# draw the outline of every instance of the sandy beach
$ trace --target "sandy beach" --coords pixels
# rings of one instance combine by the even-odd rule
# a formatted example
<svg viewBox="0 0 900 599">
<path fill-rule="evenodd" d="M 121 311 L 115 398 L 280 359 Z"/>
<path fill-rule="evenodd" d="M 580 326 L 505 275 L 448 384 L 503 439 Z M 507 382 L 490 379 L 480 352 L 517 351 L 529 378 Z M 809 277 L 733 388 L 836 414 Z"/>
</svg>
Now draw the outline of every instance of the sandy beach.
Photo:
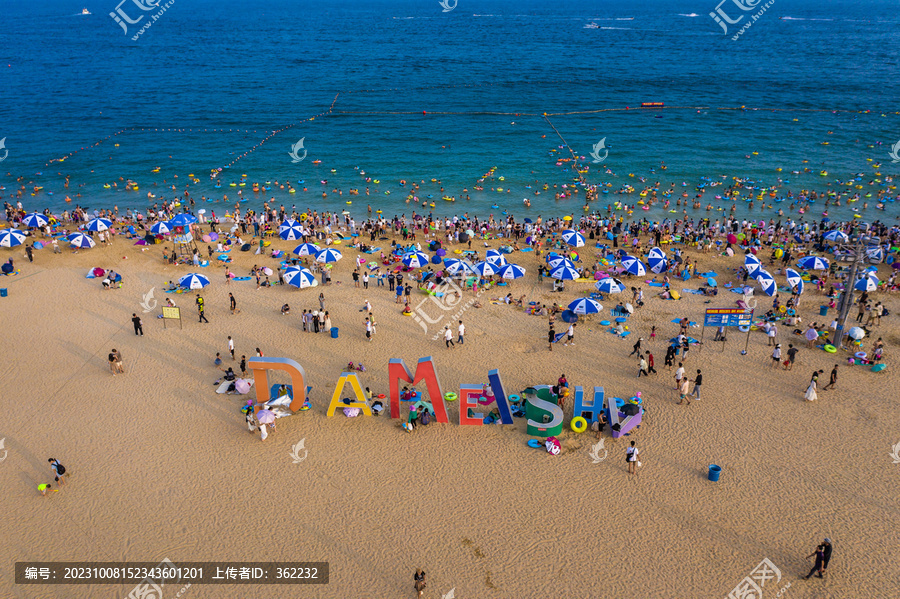
<svg viewBox="0 0 900 599">
<path fill-rule="evenodd" d="M 896 552 L 898 465 L 889 453 L 900 440 L 897 373 L 892 362 L 898 340 L 896 318 L 885 317 L 874 333 L 885 340 L 886 371 L 847 365 L 847 354 L 827 355 L 780 325 L 777 342 L 801 348 L 793 371 L 772 370 L 766 336 L 753 331 L 744 356 L 745 335 L 732 331 L 724 344 L 710 342 L 716 330 L 706 329 L 704 348 L 692 347 L 685 364 L 688 374 L 703 369 L 703 400 L 680 406 L 672 375 L 662 364 L 667 341 L 680 331 L 671 320 L 686 317 L 701 324 L 706 307 L 734 307 L 738 294 L 684 295 L 680 301 L 664 301 L 641 280 L 647 302 L 627 322 L 633 336 L 622 340 L 598 324 L 628 292 L 605 298 L 603 313 L 578 324 L 574 345 L 547 347 L 547 319 L 489 300 L 509 293 L 546 304 L 583 298 L 594 284 L 569 282 L 564 293 L 551 293 L 551 280 L 537 281 L 537 254 L 516 252 L 506 257 L 529 273 L 506 287 L 487 289 L 461 317 L 466 326 L 465 344 L 449 349 L 402 312 L 387 287 L 355 288 L 350 277 L 357 251 L 344 246 L 330 286 L 302 290 L 281 286 L 257 289 L 254 280 L 225 283 L 224 268 L 214 262 L 205 270 L 164 264 L 161 244 L 142 249 L 120 236 L 111 245 L 59 255 L 40 249 L 30 264 L 21 248 L 0 248 L 0 259 L 14 258 L 19 275 L 0 278 L 3 361 L 0 377 L 9 416 L 0 427 L 7 454 L 0 464 L 4 526 L 0 596 L 22 598 L 126 598 L 134 585 L 16 585 L 13 564 L 24 561 L 327 561 L 331 582 L 325 586 L 205 585 L 166 589 L 165 598 L 245 597 L 414 598 L 413 572 L 420 567 L 428 574 L 425 597 L 490 598 L 587 597 L 726 597 L 766 558 L 781 572 L 766 583 L 763 596 L 797 598 L 898 597 L 900 589 Z M 529 447 L 524 417 L 511 425 L 459 426 L 458 402 L 449 403 L 450 424 L 432 423 L 407 434 L 388 414 L 370 417 L 324 416 L 338 377 L 349 361 L 366 364 L 360 380 L 376 394 L 388 392 L 388 360 L 401 357 L 411 369 L 425 356 L 432 356 L 445 392 L 487 382 L 487 371 L 498 368 L 508 394 L 566 377 L 569 383 L 627 399 L 640 390 L 646 410 L 641 428 L 617 441 L 604 433 L 605 458 L 596 463 L 589 455 L 596 436 L 570 430 L 571 401 L 566 403 L 560 456 Z M 229 367 L 228 335 L 241 355 L 291 358 L 305 367 L 313 408 L 281 420 L 265 442 L 249 432 L 239 409 L 251 396 L 215 394 L 217 351 Z M 163 294 L 165 283 L 196 270 L 213 281 L 203 291 L 209 323 L 199 323 L 191 294 Z M 320 290 L 340 337 L 302 332 L 301 310 L 317 309 Z M 734 281 L 744 256 L 725 257 L 690 249 L 688 254 L 719 274 L 719 285 Z M 637 360 L 628 356 L 636 336 L 648 339 L 652 324 L 659 328 L 650 348 L 659 373 L 637 379 Z M 824 580 L 801 580 L 813 564 L 806 557 L 825 536 L 834 540 L 834 554 Z M 809 403 L 803 397 L 812 371 L 824 369 L 823 384 L 834 363 L 840 364 L 838 385 Z M 152 288 L 158 305 L 170 297 L 182 308 L 183 328 L 140 306 Z M 53 481 L 47 458 L 59 458 L 71 474 L 62 490 L 41 497 L 36 485 Z M 255 263 L 276 268 L 278 259 L 233 251 L 232 271 L 243 277 Z M 112 268 L 123 275 L 123 287 L 104 291 L 99 280 L 84 278 L 90 267 Z M 800 310 L 805 323 L 818 321 L 822 297 L 808 284 Z M 626 473 L 625 447 L 634 440 L 643 462 L 636 475 Z M 370 300 L 378 333 L 367 343 L 361 309 Z M 112 347 L 122 353 L 125 373 L 112 376 L 106 359 Z M 871 297 L 900 314 L 897 296 L 876 291 Z M 672 289 L 697 289 L 700 281 L 673 279 Z M 303 439 L 308 455 L 294 464 L 292 447 Z M 142 317 L 144 337 L 133 334 L 132 312 Z M 709 464 L 722 466 L 720 481 L 706 480 Z M 274 240 L 271 247 L 290 251 L 299 242 Z M 591 245 L 579 250 L 587 263 L 599 253 Z M 241 313 L 231 315 L 227 293 L 233 293 Z M 413 290 L 413 306 L 424 297 Z"/>
</svg>

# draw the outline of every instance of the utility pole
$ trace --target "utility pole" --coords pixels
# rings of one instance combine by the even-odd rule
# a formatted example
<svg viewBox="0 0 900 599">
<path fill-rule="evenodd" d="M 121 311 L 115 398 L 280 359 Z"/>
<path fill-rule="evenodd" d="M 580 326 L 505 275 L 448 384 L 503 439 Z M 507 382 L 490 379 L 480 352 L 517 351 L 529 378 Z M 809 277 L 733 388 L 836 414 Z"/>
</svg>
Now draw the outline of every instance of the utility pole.
<svg viewBox="0 0 900 599">
<path fill-rule="evenodd" d="M 855 256 L 850 271 L 847 284 L 841 297 L 839 308 L 839 313 L 835 335 L 836 338 L 834 342 L 837 347 L 843 348 L 842 341 L 847 318 L 850 308 L 853 303 L 854 289 L 859 268 L 866 256 L 865 249 L 865 245 L 870 239 L 867 225 L 865 230 L 860 232 L 855 243 Z"/>
</svg>

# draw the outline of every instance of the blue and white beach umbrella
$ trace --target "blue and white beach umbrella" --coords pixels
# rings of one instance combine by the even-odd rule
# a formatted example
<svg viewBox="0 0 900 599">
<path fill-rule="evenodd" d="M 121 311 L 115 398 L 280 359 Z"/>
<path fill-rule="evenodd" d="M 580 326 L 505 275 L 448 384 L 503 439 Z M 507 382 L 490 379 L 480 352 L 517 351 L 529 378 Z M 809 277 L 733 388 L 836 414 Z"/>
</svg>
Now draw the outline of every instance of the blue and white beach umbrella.
<svg viewBox="0 0 900 599">
<path fill-rule="evenodd" d="M 668 261 L 664 252 L 658 248 L 654 248 L 650 250 L 647 263 L 651 272 L 657 274 L 661 274 L 668 269 Z"/>
<path fill-rule="evenodd" d="M 583 235 L 574 230 L 564 230 L 561 235 L 563 241 L 569 245 L 576 247 L 581 247 L 585 246 L 585 239 Z"/>
<path fill-rule="evenodd" d="M 657 247 L 653 247 L 648 253 L 648 258 L 656 257 L 667 261 L 667 257 L 665 253 L 661 248 Z"/>
<path fill-rule="evenodd" d="M 646 275 L 646 269 L 643 263 L 635 257 L 631 256 L 626 256 L 621 262 L 626 272 L 636 276 L 641 276 Z"/>
<path fill-rule="evenodd" d="M 873 291 L 877 290 L 879 282 L 878 278 L 870 274 L 868 275 L 857 280 L 857 281 L 854 285 L 854 289 L 860 291 Z"/>
<path fill-rule="evenodd" d="M 756 279 L 760 286 L 763 292 L 772 297 L 777 291 L 777 284 L 773 276 L 769 273 L 765 271 L 761 271 L 756 275 Z"/>
<path fill-rule="evenodd" d="M 192 215 L 187 213 L 181 213 L 172 218 L 169 222 L 169 227 L 183 227 L 198 222 L 198 219 Z"/>
<path fill-rule="evenodd" d="M 562 265 L 557 267 L 550 272 L 549 276 L 555 279 L 562 280 L 574 280 L 580 278 L 580 273 L 572 267 L 566 265 Z"/>
<path fill-rule="evenodd" d="M 203 275 L 191 273 L 184 276 L 179 279 L 179 286 L 186 289 L 200 289 L 206 286 L 210 283 L 209 279 Z"/>
<path fill-rule="evenodd" d="M 515 264 L 508 263 L 500 267 L 497 273 L 502 279 L 515 279 L 524 277 L 526 270 L 522 267 Z"/>
<path fill-rule="evenodd" d="M 402 260 L 403 264 L 409 268 L 421 268 L 429 264 L 429 257 L 425 254 L 421 252 L 414 252 L 405 256 Z"/>
<path fill-rule="evenodd" d="M 287 284 L 300 289 L 314 287 L 319 284 L 314 274 L 307 269 L 298 267 L 288 267 L 283 274 L 283 281 Z"/>
<path fill-rule="evenodd" d="M 151 226 L 150 230 L 152 234 L 159 235 L 164 235 L 170 233 L 171 229 L 168 223 L 164 221 L 160 221 Z"/>
<path fill-rule="evenodd" d="M 338 251 L 330 248 L 327 248 L 322 250 L 315 254 L 315 261 L 321 263 L 336 262 L 342 258 L 342 254 Z"/>
<path fill-rule="evenodd" d="M 482 276 L 490 276 L 496 274 L 499 269 L 499 267 L 491 263 L 486 261 L 476 263 L 473 267 L 476 273 Z"/>
<path fill-rule="evenodd" d="M 297 246 L 293 251 L 293 253 L 299 256 L 314 256 L 321 250 L 317 246 L 311 243 L 304 243 Z"/>
<path fill-rule="evenodd" d="M 798 267 L 809 270 L 827 270 L 829 267 L 829 262 L 827 259 L 815 256 L 808 256 L 798 260 Z"/>
<path fill-rule="evenodd" d="M 883 261 L 885 257 L 885 250 L 881 247 L 874 247 L 865 250 L 866 258 L 871 263 L 879 263 Z"/>
<path fill-rule="evenodd" d="M 508 263 L 506 259 L 504 254 L 498 250 L 488 250 L 486 253 L 486 261 L 498 267 L 504 266 Z"/>
<path fill-rule="evenodd" d="M 547 258 L 548 266 L 552 269 L 558 268 L 560 266 L 567 266 L 571 268 L 575 267 L 574 263 L 566 257 L 559 255 L 555 255 Z"/>
<path fill-rule="evenodd" d="M 848 235 L 842 231 L 838 230 L 832 230 L 823 237 L 826 241 L 838 243 L 845 243 L 849 241 Z"/>
<path fill-rule="evenodd" d="M 73 247 L 82 248 L 93 248 L 95 245 L 95 243 L 91 237 L 82 233 L 72 233 L 67 238 Z M 1 241 L 0 245 L 2 245 Z"/>
<path fill-rule="evenodd" d="M 755 276 L 756 271 L 760 270 L 762 267 L 760 260 L 756 256 L 752 254 L 748 254 L 745 258 L 744 265 L 745 268 L 751 276 Z"/>
<path fill-rule="evenodd" d="M 454 275 L 462 273 L 475 273 L 474 269 L 471 264 L 463 260 L 451 258 L 444 259 L 445 270 L 450 274 Z"/>
<path fill-rule="evenodd" d="M 793 269 L 788 269 L 784 270 L 786 275 L 788 285 L 792 288 L 796 288 L 797 293 L 799 294 L 803 292 L 804 284 L 800 273 Z"/>
<path fill-rule="evenodd" d="M 302 227 L 298 222 L 292 219 L 288 219 L 281 223 L 279 230 L 279 236 L 284 240 L 296 240 L 302 238 Z"/>
<path fill-rule="evenodd" d="M 33 212 L 27 215 L 23 220 L 23 225 L 28 227 L 37 228 L 47 225 L 49 221 L 47 217 L 40 213 Z"/>
<path fill-rule="evenodd" d="M 112 224 L 112 221 L 104 218 L 95 218 L 88 222 L 85 229 L 89 231 L 99 232 L 108 230 Z"/>
<path fill-rule="evenodd" d="M 612 294 L 613 293 L 618 293 L 625 290 L 626 286 L 618 279 L 611 277 L 603 278 L 595 284 L 595 288 L 602 293 Z"/>
<path fill-rule="evenodd" d="M 15 229 L 8 229 L 0 231 L 0 246 L 5 247 L 12 247 L 20 245 L 25 241 L 26 237 L 22 231 Z"/>
<path fill-rule="evenodd" d="M 576 300 L 569 304 L 568 308 L 573 312 L 580 315 L 583 315 L 599 313 L 602 309 L 602 305 L 598 302 L 592 299 L 586 298 Z"/>
</svg>

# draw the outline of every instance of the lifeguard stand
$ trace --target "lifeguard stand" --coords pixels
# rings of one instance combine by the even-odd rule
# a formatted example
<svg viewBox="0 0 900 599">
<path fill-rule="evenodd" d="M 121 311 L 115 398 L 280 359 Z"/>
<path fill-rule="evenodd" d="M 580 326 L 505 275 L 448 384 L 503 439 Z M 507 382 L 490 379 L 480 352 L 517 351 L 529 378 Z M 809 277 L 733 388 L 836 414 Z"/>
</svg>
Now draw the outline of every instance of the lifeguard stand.
<svg viewBox="0 0 900 599">
<path fill-rule="evenodd" d="M 175 234 L 173 238 L 174 247 L 180 261 L 192 263 L 194 253 L 198 250 L 189 226 L 178 226 L 173 229 Z"/>
</svg>

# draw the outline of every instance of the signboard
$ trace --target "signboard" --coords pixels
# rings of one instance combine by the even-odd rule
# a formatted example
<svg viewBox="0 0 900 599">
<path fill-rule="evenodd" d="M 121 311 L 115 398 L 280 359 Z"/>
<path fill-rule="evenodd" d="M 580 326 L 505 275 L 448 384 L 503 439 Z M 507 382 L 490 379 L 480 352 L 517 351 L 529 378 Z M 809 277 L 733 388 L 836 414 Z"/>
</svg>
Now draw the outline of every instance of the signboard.
<svg viewBox="0 0 900 599">
<path fill-rule="evenodd" d="M 752 322 L 753 314 L 752 310 L 747 310 L 740 308 L 711 308 L 706 310 L 704 324 L 704 326 L 710 326 L 721 327 L 719 326 L 733 327 L 750 326 Z"/>
<path fill-rule="evenodd" d="M 181 328 L 183 328 L 183 324 L 181 321 L 180 308 L 176 307 L 163 306 L 162 309 L 162 314 L 164 322 L 164 329 L 166 326 L 166 320 L 171 319 L 175 319 L 179 320 Z"/>
</svg>

